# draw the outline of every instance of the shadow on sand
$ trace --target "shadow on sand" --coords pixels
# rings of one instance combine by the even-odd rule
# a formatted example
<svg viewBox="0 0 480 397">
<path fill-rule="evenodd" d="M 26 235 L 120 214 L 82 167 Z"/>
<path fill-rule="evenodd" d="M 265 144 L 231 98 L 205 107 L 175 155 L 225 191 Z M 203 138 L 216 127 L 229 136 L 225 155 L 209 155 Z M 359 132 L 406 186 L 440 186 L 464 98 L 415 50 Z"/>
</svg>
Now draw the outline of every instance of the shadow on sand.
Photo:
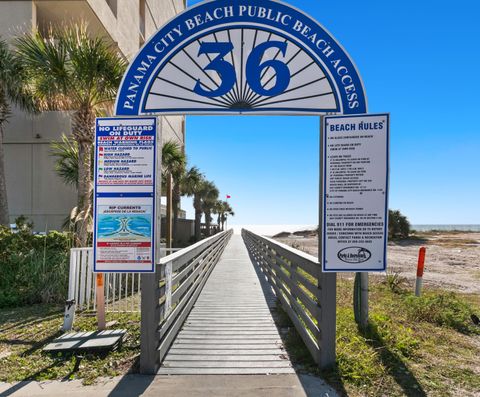
<svg viewBox="0 0 480 397">
<path fill-rule="evenodd" d="M 426 397 L 427 395 L 414 375 L 408 368 L 398 354 L 389 349 L 381 336 L 378 332 L 377 327 L 373 324 L 369 324 L 367 328 L 364 330 L 359 329 L 359 331 L 365 338 L 367 343 L 377 351 L 382 362 L 387 371 L 395 380 L 398 385 L 402 388 L 403 392 L 406 396 Z"/>
</svg>

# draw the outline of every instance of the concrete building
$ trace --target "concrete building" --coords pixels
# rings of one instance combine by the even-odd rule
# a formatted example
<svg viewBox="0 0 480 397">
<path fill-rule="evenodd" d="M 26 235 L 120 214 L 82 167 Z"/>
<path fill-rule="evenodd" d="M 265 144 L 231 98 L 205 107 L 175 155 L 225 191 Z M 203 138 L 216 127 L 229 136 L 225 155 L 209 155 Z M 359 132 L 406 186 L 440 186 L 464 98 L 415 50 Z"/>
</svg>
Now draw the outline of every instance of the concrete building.
<svg viewBox="0 0 480 397">
<path fill-rule="evenodd" d="M 62 134 L 70 134 L 70 118 L 67 112 L 46 112 L 38 116 L 30 116 L 16 110 L 6 128 L 4 139 L 9 210 L 12 222 L 17 216 L 24 215 L 34 222 L 36 231 L 59 229 L 76 203 L 76 193 L 73 188 L 66 187 L 54 171 L 54 160 L 50 155 L 50 145 L 53 140 L 58 140 Z M 127 59 L 131 59 L 146 39 L 168 20 L 185 8 L 185 0 L 11 0 L 0 0 L 0 37 L 9 40 L 21 33 L 30 31 L 36 27 L 41 31 L 58 24 L 87 22 L 92 35 L 100 35 L 115 45 Z M 164 117 L 162 121 L 162 129 L 163 140 L 176 140 L 183 145 L 185 138 L 183 117 Z"/>
</svg>

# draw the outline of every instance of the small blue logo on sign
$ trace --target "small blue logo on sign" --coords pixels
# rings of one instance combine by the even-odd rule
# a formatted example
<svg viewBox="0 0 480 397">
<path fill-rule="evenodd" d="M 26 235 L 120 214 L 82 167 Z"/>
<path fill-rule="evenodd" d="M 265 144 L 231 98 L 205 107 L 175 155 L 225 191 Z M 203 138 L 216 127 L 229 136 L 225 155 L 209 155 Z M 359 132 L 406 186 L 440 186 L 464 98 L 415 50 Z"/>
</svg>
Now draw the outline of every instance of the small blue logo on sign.
<svg viewBox="0 0 480 397">
<path fill-rule="evenodd" d="M 337 257 L 343 262 L 348 263 L 361 263 L 365 262 L 370 259 L 371 253 L 368 249 L 360 247 L 348 247 L 343 249 L 337 253 Z"/>
</svg>

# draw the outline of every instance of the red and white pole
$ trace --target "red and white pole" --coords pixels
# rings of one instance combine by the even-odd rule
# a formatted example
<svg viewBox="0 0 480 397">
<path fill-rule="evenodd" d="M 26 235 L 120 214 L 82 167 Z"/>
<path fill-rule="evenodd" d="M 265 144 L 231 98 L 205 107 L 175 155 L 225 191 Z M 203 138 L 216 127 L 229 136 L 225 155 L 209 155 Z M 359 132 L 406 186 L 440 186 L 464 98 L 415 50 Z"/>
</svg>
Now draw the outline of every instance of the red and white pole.
<svg viewBox="0 0 480 397">
<path fill-rule="evenodd" d="M 103 273 L 96 273 L 96 300 L 97 320 L 98 330 L 102 331 L 106 329 L 105 310 L 104 284 L 104 277 Z"/>
<path fill-rule="evenodd" d="M 423 279 L 424 269 L 425 259 L 426 249 L 425 247 L 421 247 L 419 251 L 418 261 L 417 268 L 417 272 L 415 288 L 415 295 L 417 296 L 421 296 L 421 292 L 423 284 Z"/>
</svg>

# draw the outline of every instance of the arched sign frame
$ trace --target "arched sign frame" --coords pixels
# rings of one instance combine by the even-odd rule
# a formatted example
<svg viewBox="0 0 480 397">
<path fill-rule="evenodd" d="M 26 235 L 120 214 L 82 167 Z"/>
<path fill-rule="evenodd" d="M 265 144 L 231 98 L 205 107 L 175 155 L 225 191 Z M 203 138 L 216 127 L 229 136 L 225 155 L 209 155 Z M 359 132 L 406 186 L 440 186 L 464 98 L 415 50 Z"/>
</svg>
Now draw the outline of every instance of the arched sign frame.
<svg viewBox="0 0 480 397">
<path fill-rule="evenodd" d="M 187 9 L 160 28 L 142 47 L 131 63 L 120 86 L 115 107 L 116 116 L 169 115 L 303 115 L 320 116 L 328 114 L 358 115 L 367 113 L 367 98 L 362 80 L 353 61 L 343 48 L 323 26 L 301 11 L 279 0 L 207 0 Z M 322 320 L 319 324 L 322 337 L 321 363 L 329 365 L 335 362 L 336 312 L 336 273 L 322 273 L 319 280 L 322 298 Z M 142 317 L 142 344 L 141 365 L 142 371 L 150 372 L 156 367 L 151 351 L 155 345 L 151 330 L 157 326 L 148 314 Z M 144 274 L 142 278 L 142 290 L 156 285 L 152 275 Z M 311 59 L 310 66 L 300 64 L 294 69 L 294 58 Z M 142 294 L 142 304 L 155 295 L 146 289 Z M 302 97 L 288 96 L 293 92 L 306 92 Z M 313 69 L 302 75 L 301 67 Z M 249 92 L 237 87 L 240 79 L 240 87 L 249 87 Z M 302 78 L 293 79 L 294 75 Z M 238 36 L 240 31 L 240 47 Z"/>
<path fill-rule="evenodd" d="M 367 112 L 367 100 L 363 83 L 353 61 L 342 47 L 324 27 L 303 12 L 282 2 L 274 0 L 240 0 L 233 3 L 229 0 L 212 0 L 197 4 L 178 15 L 163 26 L 147 41 L 131 63 L 120 86 L 115 107 L 116 115 L 131 116 L 158 114 L 190 115 L 195 114 L 272 114 L 280 115 L 363 114 Z M 227 64 L 232 65 L 235 70 L 236 85 L 240 79 L 247 86 L 248 74 L 254 75 L 260 70 L 260 84 L 252 79 L 252 86 L 260 86 L 274 93 L 274 106 L 269 105 L 268 95 L 260 96 L 263 103 L 259 105 L 248 103 L 242 109 L 240 95 L 230 101 L 197 94 L 201 92 L 207 95 L 224 82 L 215 71 L 224 71 L 222 78 L 229 74 Z M 297 49 L 301 57 L 309 58 L 315 63 L 303 70 L 290 70 L 290 82 L 279 84 L 280 79 L 272 78 L 272 72 L 291 67 L 296 62 L 302 67 L 307 66 L 297 61 L 299 57 L 296 51 L 289 51 L 288 47 Z M 328 88 L 336 104 L 317 105 L 328 95 Z M 278 44 L 262 51 L 261 45 L 272 41 Z M 229 39 L 232 44 L 236 41 L 242 43 L 231 48 L 224 48 Z M 283 92 L 273 92 L 270 87 L 282 85 Z M 261 34 L 266 35 L 260 45 L 255 42 Z M 288 44 L 287 49 L 281 48 L 282 41 Z M 262 32 L 252 39 L 253 32 Z M 233 38 L 233 32 L 241 37 Z M 170 95 L 175 90 L 179 95 Z M 215 44 L 217 48 L 207 48 Z M 197 85 L 201 88 L 194 92 Z"/>
</svg>

